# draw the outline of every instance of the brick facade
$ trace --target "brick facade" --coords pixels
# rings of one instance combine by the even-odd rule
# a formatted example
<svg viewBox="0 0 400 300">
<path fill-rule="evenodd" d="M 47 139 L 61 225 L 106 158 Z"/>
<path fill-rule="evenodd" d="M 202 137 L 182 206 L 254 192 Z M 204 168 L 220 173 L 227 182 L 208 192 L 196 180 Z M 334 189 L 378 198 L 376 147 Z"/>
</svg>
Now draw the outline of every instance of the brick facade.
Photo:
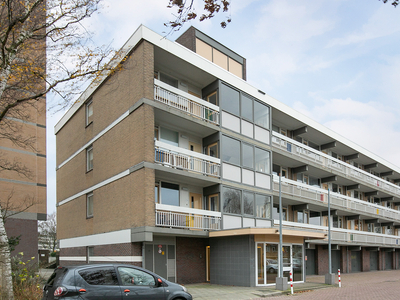
<svg viewBox="0 0 400 300">
<path fill-rule="evenodd" d="M 8 218 L 6 221 L 5 226 L 8 237 L 16 237 L 21 235 L 20 241 L 13 252 L 12 251 L 11 256 L 14 256 L 23 251 L 23 260 L 29 260 L 34 256 L 36 261 L 38 258 L 38 232 L 37 221 L 35 220 L 18 219 L 14 218 Z"/>
<path fill-rule="evenodd" d="M 208 240 L 204 239 L 186 238 L 178 237 L 176 239 L 176 264 L 177 282 L 183 284 L 200 283 L 206 281 L 206 248 Z"/>
</svg>

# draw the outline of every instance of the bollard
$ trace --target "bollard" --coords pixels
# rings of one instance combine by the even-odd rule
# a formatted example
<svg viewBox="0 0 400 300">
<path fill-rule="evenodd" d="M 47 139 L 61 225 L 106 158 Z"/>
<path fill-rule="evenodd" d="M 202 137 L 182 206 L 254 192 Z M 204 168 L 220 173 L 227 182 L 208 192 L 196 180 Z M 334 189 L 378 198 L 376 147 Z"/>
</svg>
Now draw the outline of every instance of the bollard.
<svg viewBox="0 0 400 300">
<path fill-rule="evenodd" d="M 338 279 L 339 287 L 341 287 L 341 280 L 340 273 L 340 269 L 338 269 Z"/>
<path fill-rule="evenodd" d="M 292 272 L 290 272 L 290 278 L 291 290 L 291 294 L 293 294 L 293 283 Z"/>
</svg>

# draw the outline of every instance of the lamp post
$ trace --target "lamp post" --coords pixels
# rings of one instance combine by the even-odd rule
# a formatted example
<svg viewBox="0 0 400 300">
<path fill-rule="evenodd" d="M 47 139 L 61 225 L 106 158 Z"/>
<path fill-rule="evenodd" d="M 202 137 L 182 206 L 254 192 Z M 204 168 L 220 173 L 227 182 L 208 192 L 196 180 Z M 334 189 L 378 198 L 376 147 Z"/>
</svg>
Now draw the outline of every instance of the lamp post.
<svg viewBox="0 0 400 300">
<path fill-rule="evenodd" d="M 279 175 L 279 275 L 276 279 L 276 289 L 285 291 L 288 287 L 287 277 L 283 277 L 283 254 L 282 227 L 282 208 L 281 181 L 281 172 Z"/>
<path fill-rule="evenodd" d="M 335 283 L 335 274 L 331 273 L 332 272 L 331 253 L 331 224 L 330 205 L 330 190 L 328 187 L 328 256 L 329 268 L 328 272 L 325 276 L 325 284 L 334 285 Z"/>
</svg>

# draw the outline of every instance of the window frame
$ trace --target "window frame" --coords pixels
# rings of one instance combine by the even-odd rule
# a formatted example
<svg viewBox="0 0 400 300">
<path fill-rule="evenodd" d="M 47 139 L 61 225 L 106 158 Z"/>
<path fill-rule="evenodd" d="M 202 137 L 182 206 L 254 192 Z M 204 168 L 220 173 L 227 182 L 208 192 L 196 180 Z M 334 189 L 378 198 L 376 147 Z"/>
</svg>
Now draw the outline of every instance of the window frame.
<svg viewBox="0 0 400 300">
<path fill-rule="evenodd" d="M 93 192 L 86 194 L 86 218 L 93 218 L 94 212 Z M 91 214 L 89 207 L 91 201 Z"/>
<path fill-rule="evenodd" d="M 86 172 L 89 172 L 93 170 L 93 145 L 92 145 L 87 148 L 86 149 Z"/>
<path fill-rule="evenodd" d="M 85 106 L 85 110 L 86 126 L 88 126 L 93 123 L 93 101 L 94 100 L 90 99 L 86 102 Z M 91 120 L 88 118 L 92 117 L 92 119 Z M 89 112 L 91 111 L 91 113 L 89 116 Z"/>
</svg>

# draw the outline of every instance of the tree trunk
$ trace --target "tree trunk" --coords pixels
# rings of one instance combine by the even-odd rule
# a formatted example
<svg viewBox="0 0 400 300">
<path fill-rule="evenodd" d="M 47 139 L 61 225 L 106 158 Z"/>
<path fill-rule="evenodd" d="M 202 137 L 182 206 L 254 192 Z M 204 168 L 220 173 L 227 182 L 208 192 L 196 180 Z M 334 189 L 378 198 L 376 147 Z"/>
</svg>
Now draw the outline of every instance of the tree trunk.
<svg viewBox="0 0 400 300">
<path fill-rule="evenodd" d="M 12 300 L 14 299 L 13 288 L 12 276 L 11 263 L 11 256 L 9 247 L 8 243 L 8 239 L 5 228 L 3 219 L 0 215 L 0 267 L 1 271 L 0 276 L 0 295 L 1 299 L 5 299 Z"/>
</svg>

